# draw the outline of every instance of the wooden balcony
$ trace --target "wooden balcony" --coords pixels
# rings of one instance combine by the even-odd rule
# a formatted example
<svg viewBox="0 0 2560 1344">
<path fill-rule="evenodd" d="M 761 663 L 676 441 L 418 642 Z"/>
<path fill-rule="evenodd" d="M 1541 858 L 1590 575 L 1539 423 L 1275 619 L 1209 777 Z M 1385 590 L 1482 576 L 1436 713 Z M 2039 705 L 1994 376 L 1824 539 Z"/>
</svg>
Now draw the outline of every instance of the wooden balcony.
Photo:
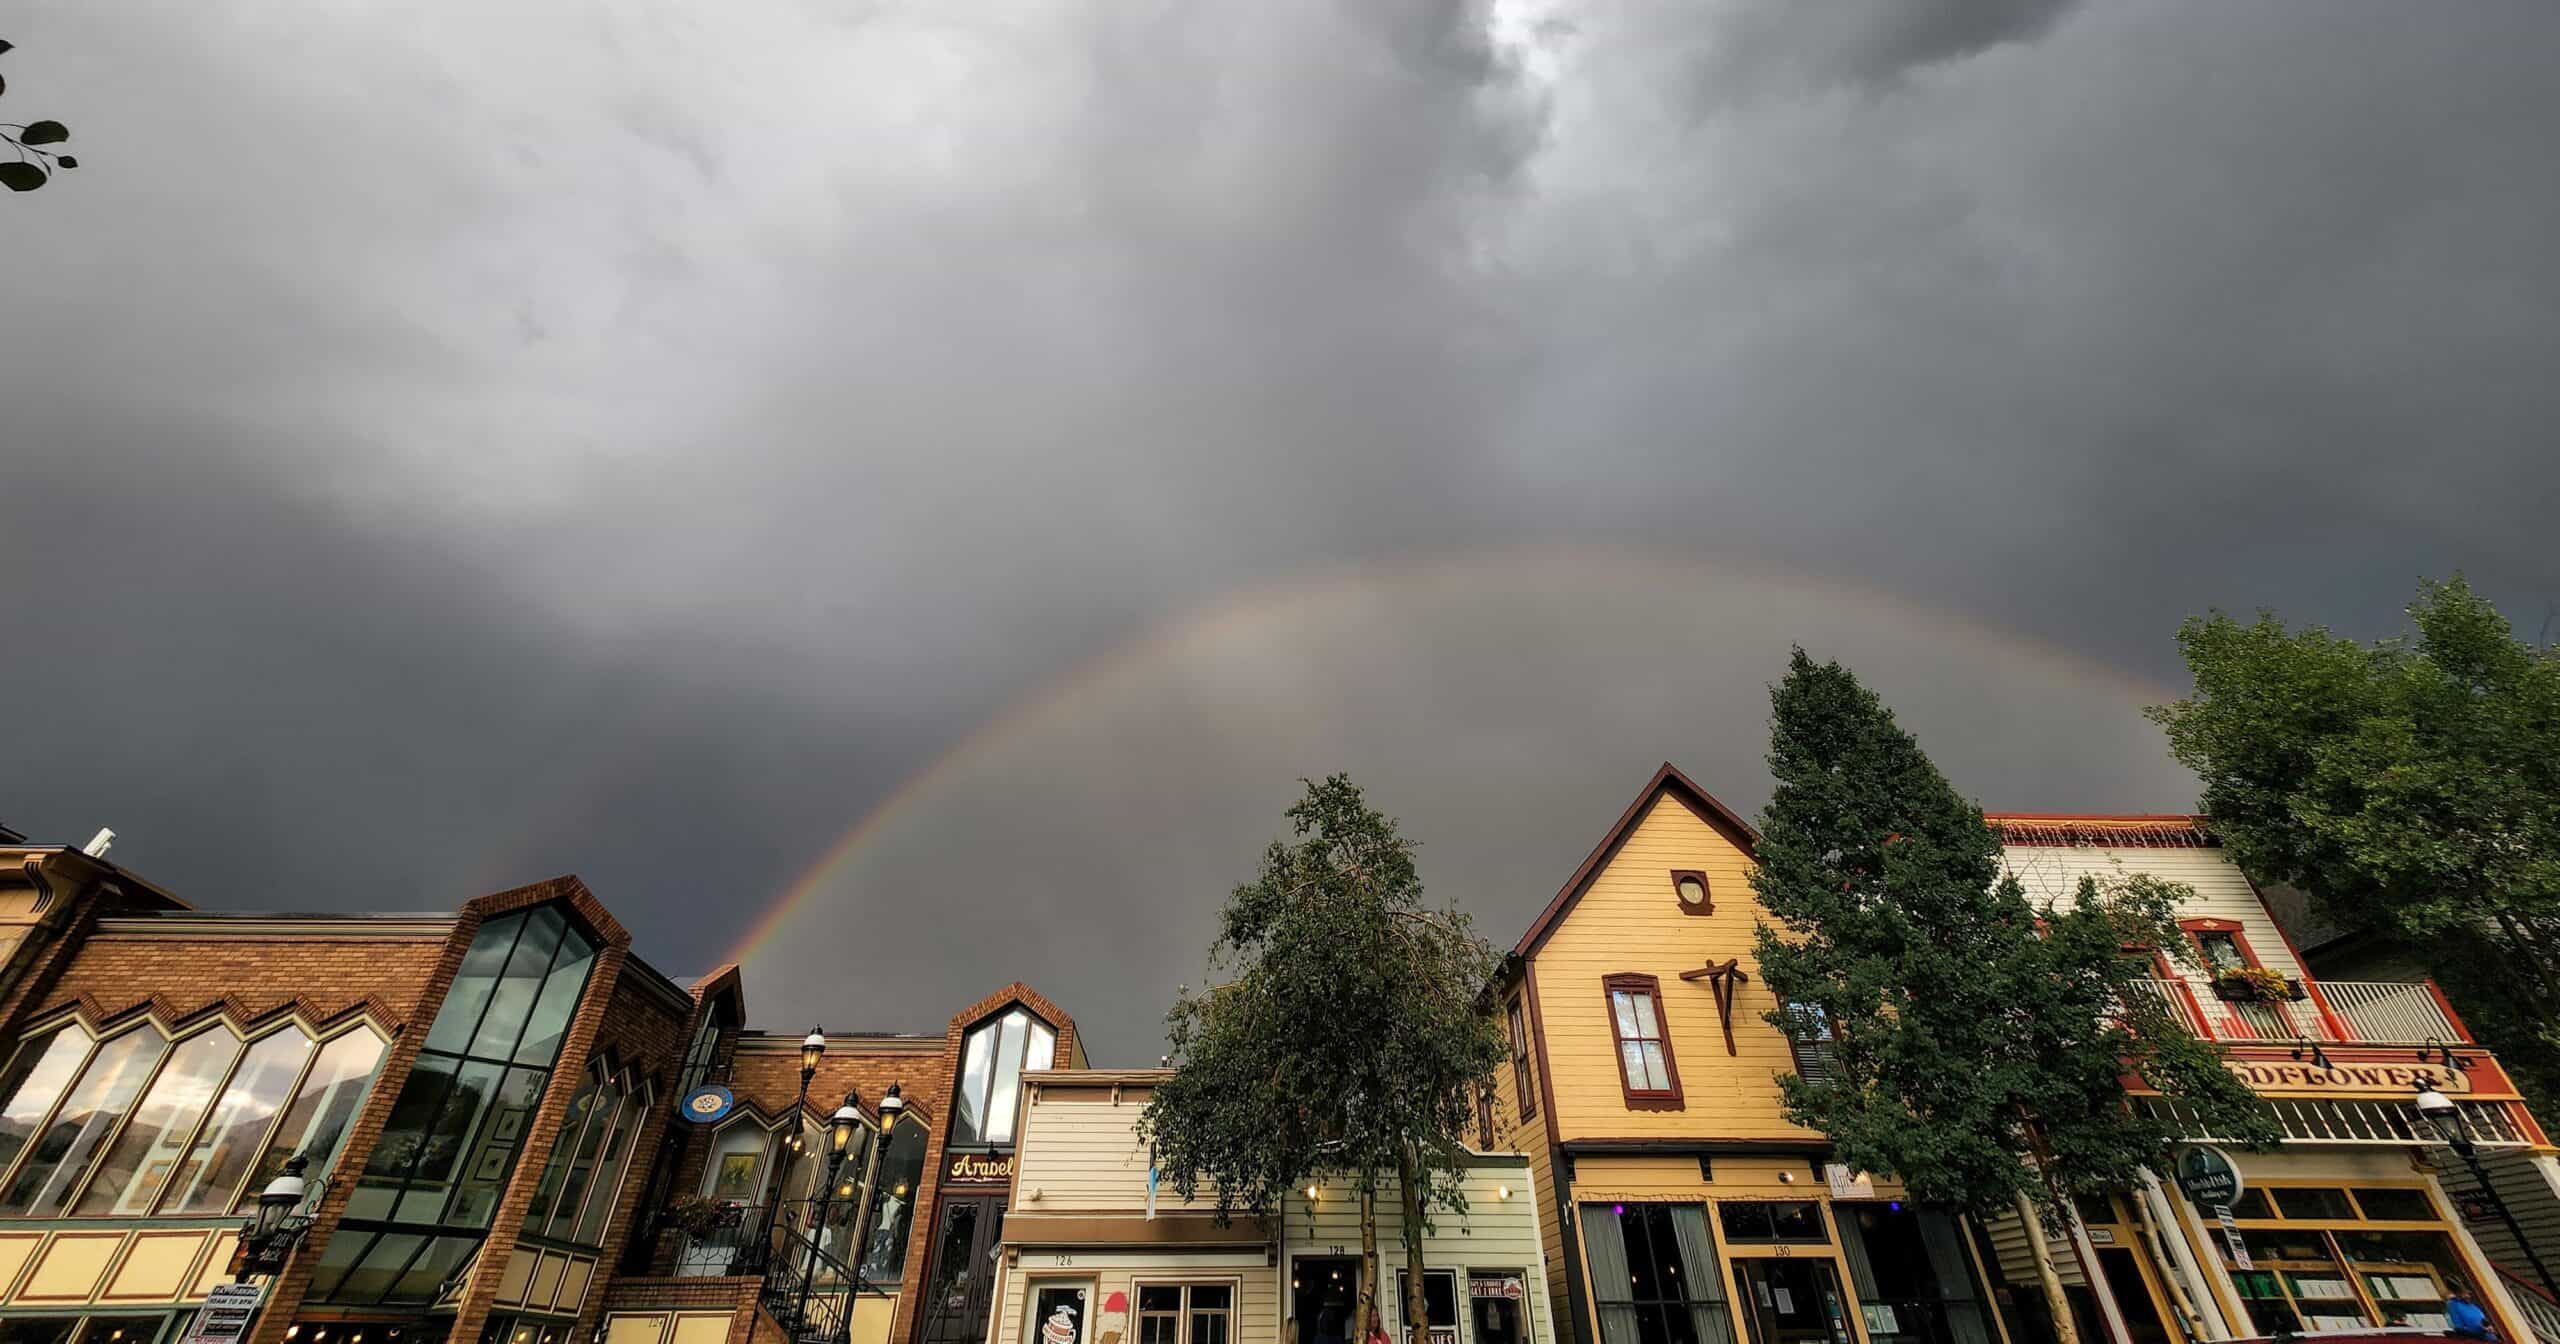
<svg viewBox="0 0 2560 1344">
<path fill-rule="evenodd" d="M 2186 980 L 2153 979 L 2142 982 L 2144 991 L 2163 1000 L 2197 1035 L 2223 1042 L 2279 1042 L 2306 1040 L 2333 1043 L 2420 1045 L 2428 1042 L 2469 1043 L 2472 1037 L 2450 1012 L 2432 982 L 2319 981 L 2307 987 L 2305 998 L 2287 1002 L 2228 1002 L 2215 997 L 2209 986 Z"/>
</svg>

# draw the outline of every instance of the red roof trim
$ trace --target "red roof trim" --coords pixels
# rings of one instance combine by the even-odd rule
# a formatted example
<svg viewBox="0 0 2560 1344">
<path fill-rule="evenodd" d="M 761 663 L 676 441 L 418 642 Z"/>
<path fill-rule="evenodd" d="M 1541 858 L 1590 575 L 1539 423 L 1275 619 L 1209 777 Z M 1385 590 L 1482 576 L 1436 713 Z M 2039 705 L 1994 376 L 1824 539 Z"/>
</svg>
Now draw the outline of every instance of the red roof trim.
<svg viewBox="0 0 2560 1344">
<path fill-rule="evenodd" d="M 1664 763 L 1515 945 L 1514 956 L 1530 957 L 1583 894 L 1664 792 L 1675 796 L 1697 816 L 1749 855 L 1755 850 L 1759 835 L 1751 825 L 1668 762 Z"/>
</svg>

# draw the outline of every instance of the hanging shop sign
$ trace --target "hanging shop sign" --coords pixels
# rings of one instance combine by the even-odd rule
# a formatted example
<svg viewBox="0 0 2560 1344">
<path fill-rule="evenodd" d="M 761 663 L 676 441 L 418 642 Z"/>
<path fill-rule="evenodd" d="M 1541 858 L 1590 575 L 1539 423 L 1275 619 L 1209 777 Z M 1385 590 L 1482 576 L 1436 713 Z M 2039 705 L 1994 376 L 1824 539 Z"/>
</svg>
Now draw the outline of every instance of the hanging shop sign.
<svg viewBox="0 0 2560 1344">
<path fill-rule="evenodd" d="M 1829 1195 L 1835 1199 L 1873 1199 L 1875 1194 L 1872 1177 L 1866 1173 L 1853 1171 L 1843 1164 L 1831 1163 L 1823 1168 Z"/>
<path fill-rule="evenodd" d="M 2175 1159 L 2174 1175 L 2178 1185 L 2195 1204 L 2207 1209 L 2226 1209 L 2235 1203 L 2245 1186 L 2236 1166 L 2220 1149 L 2197 1144 L 2181 1150 Z"/>
<path fill-rule="evenodd" d="M 944 1179 L 947 1184 L 997 1184 L 1011 1181 L 1017 1171 L 1015 1154 L 963 1153 L 951 1155 L 947 1163 Z"/>
<path fill-rule="evenodd" d="M 736 1106 L 735 1098 L 729 1089 L 717 1084 L 706 1084 L 685 1095 L 679 1104 L 679 1112 L 686 1121 L 697 1124 L 715 1124 L 733 1112 Z"/>
<path fill-rule="evenodd" d="M 182 1344 L 233 1344 L 244 1337 L 256 1314 L 263 1291 L 263 1285 L 223 1284 L 212 1289 L 205 1304 L 182 1337 Z"/>
</svg>

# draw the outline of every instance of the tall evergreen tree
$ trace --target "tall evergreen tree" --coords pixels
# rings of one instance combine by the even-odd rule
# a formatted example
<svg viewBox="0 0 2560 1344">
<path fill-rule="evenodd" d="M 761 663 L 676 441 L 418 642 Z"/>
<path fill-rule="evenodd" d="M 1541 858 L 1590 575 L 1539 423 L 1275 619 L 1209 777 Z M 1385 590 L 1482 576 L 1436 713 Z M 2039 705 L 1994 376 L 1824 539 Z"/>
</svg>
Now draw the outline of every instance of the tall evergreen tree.
<svg viewBox="0 0 2560 1344">
<path fill-rule="evenodd" d="M 1390 1175 L 1400 1204 L 1407 1277 L 1404 1313 L 1414 1344 L 1428 1344 L 1422 1242 L 1434 1208 L 1463 1209 L 1461 1179 L 1475 1097 L 1504 1057 L 1503 1036 L 1478 1003 L 1497 961 L 1462 911 L 1426 905 L 1411 846 L 1345 775 L 1313 783 L 1288 813 L 1295 839 L 1270 845 L 1255 880 L 1233 890 L 1211 958 L 1223 982 L 1199 993 L 1183 992 L 1168 1017 L 1177 1069 L 1156 1089 L 1142 1123 L 1162 1175 L 1185 1200 L 1209 1186 L 1221 1214 L 1273 1215 L 1294 1188 L 1322 1174 L 1349 1176 L 1362 1200 L 1363 1256 L 1356 1308 L 1364 1324 L 1378 1284 L 1374 1194 Z"/>
<path fill-rule="evenodd" d="M 2148 711 L 2167 731 L 2173 751 L 2204 783 L 2202 805 L 2244 866 L 2261 878 L 2300 886 L 2346 926 L 2396 936 L 2417 953 L 2539 1106 L 2560 1100 L 2560 653 L 2519 640 L 2499 611 L 2458 577 L 2424 586 L 2408 610 L 2416 636 L 2364 645 L 2317 627 L 2292 632 L 2270 613 L 2246 624 L 2220 613 L 2186 622 L 2178 639 L 2196 684 L 2192 697 Z"/>
<path fill-rule="evenodd" d="M 2103 889 L 2085 881 L 2070 903 L 2039 911 L 2000 862 L 2000 843 L 1976 806 L 1959 796 L 1878 698 L 1838 663 L 1816 664 L 1799 648 L 1773 694 L 1771 766 L 1777 784 L 1762 824 L 1753 885 L 1774 922 L 1761 925 L 1756 952 L 1765 981 L 1782 1005 L 1769 1020 L 1798 1035 L 1829 1035 L 1830 1068 L 1817 1078 L 1780 1077 L 1789 1118 L 1830 1136 L 1841 1164 L 1901 1180 L 1912 1197 L 1986 1217 L 2011 1212 L 2058 1227 L 2073 1196 L 2134 1186 L 2179 1136 L 2169 1124 L 2130 1102 L 2122 1079 L 2129 1073 L 2199 1114 L 2215 1134 L 2251 1141 L 2272 1139 L 2270 1123 L 2253 1096 L 2139 982 L 2153 973 L 2148 961 L 2125 956 L 2128 944 L 2184 955 L 2174 915 L 2184 889 L 2144 878 Z M 2071 1340 L 2071 1314 L 2049 1267 L 2040 1264 L 2056 1329 Z"/>
</svg>

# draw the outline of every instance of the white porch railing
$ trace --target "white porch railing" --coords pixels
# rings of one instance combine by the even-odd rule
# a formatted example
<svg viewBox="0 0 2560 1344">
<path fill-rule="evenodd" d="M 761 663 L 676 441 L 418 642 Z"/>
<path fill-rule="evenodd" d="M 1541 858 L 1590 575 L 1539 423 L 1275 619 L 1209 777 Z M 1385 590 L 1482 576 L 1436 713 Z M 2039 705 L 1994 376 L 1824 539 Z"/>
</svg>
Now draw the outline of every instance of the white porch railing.
<svg viewBox="0 0 2560 1344">
<path fill-rule="evenodd" d="M 2458 1044 L 2468 1041 L 2468 1035 L 2449 1018 L 2429 984 L 2416 982 L 2319 981 L 2318 990 L 2330 1013 L 2308 998 L 2286 1002 L 2242 1002 L 2221 1000 L 2208 985 L 2172 979 L 2147 979 L 2136 983 L 2143 992 L 2162 1001 L 2175 1017 L 2215 1040 L 2287 1042 L 2297 1040 L 2417 1045 L 2432 1040 Z"/>
<path fill-rule="evenodd" d="M 2448 1017 L 2429 984 L 2405 982 L 2323 981 L 2318 984 L 2323 997 L 2355 1041 L 2416 1045 L 2432 1039 L 2455 1043 L 2467 1037 Z"/>
</svg>

